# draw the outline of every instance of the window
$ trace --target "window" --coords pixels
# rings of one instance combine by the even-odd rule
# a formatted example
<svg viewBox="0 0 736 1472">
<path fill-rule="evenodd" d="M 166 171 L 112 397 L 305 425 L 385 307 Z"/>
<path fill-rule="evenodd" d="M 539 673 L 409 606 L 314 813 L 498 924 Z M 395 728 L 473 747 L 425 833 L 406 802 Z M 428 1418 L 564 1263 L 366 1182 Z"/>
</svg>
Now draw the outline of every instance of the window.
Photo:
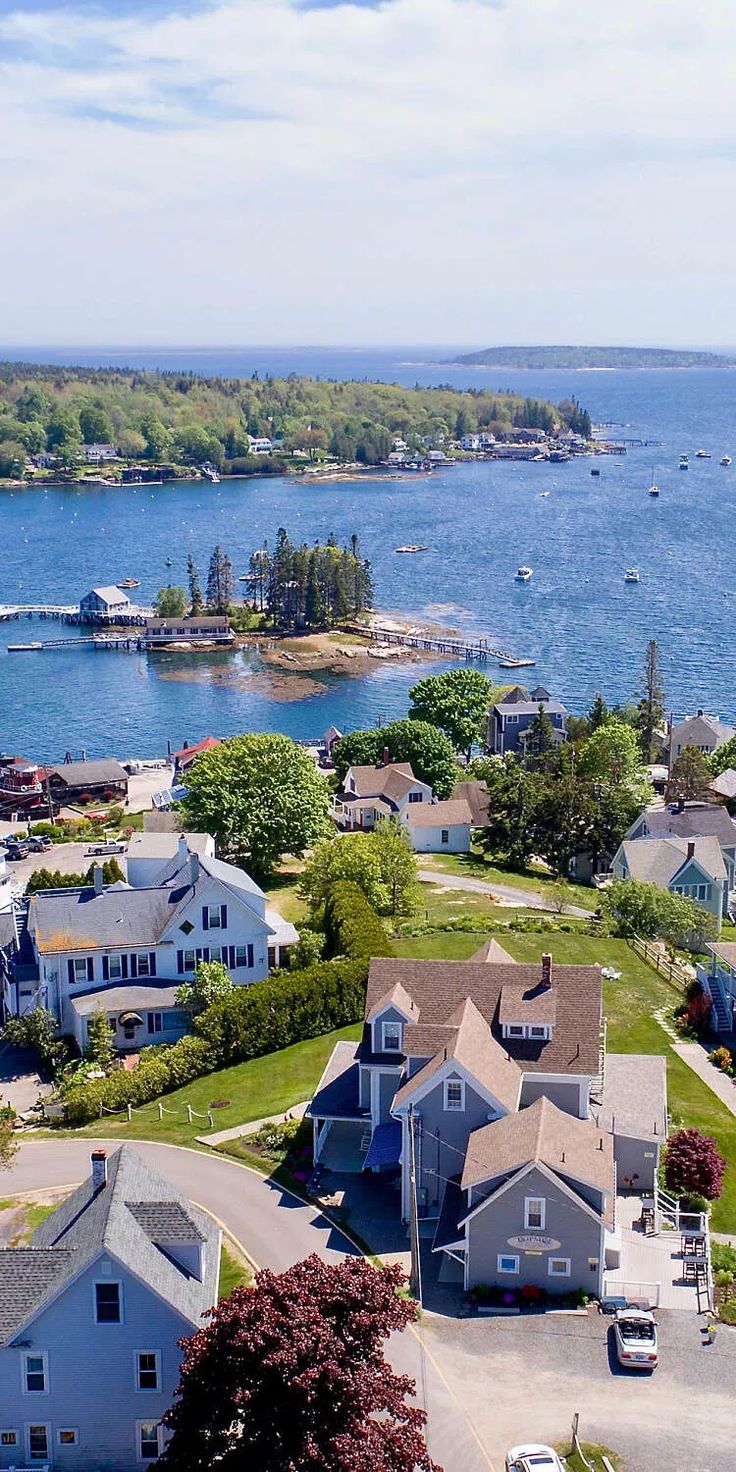
<svg viewBox="0 0 736 1472">
<path fill-rule="evenodd" d="M 536 1025 L 532 1025 L 530 1028 L 530 1038 L 546 1038 L 547 1034 L 547 1030 L 546 1026 Z"/>
<path fill-rule="evenodd" d="M 545 1219 L 546 1203 L 544 1198 L 525 1198 L 525 1229 L 544 1229 L 545 1223 Z"/>
<path fill-rule="evenodd" d="M 18 1444 L 18 1434 L 17 1430 L 5 1429 L 7 1430 L 0 1430 L 0 1447 L 16 1447 Z"/>
<path fill-rule="evenodd" d="M 447 1079 L 444 1085 L 444 1107 L 446 1111 L 463 1111 L 465 1106 L 465 1085 L 463 1080 Z"/>
<path fill-rule="evenodd" d="M 449 829 L 441 829 L 441 843 L 445 845 L 449 843 Z"/>
<path fill-rule="evenodd" d="M 382 1025 L 383 1052 L 399 1051 L 401 1047 L 401 1023 L 389 1021 L 384 1021 Z"/>
<path fill-rule="evenodd" d="M 409 803 L 421 803 L 423 800 L 423 794 L 420 792 L 415 792 L 411 791 L 409 795 Z"/>
<path fill-rule="evenodd" d="M 157 1352 L 153 1351 L 139 1352 L 136 1356 L 136 1390 L 141 1391 L 157 1391 L 159 1387 L 159 1357 Z"/>
<path fill-rule="evenodd" d="M 32 1424 L 27 1427 L 27 1444 L 29 1461 L 36 1461 L 47 1462 L 49 1458 L 49 1424 Z"/>
<path fill-rule="evenodd" d="M 57 1439 L 59 1446 L 74 1446 L 78 1444 L 78 1431 L 74 1428 L 65 1428 L 57 1430 Z"/>
<path fill-rule="evenodd" d="M 46 1393 L 48 1389 L 48 1368 L 47 1355 L 43 1353 L 24 1353 L 23 1358 L 23 1377 L 24 1389 L 26 1393 Z"/>
<path fill-rule="evenodd" d="M 87 957 L 77 957 L 73 959 L 73 979 L 75 983 L 84 982 L 87 980 L 88 972 L 87 961 Z"/>
<path fill-rule="evenodd" d="M 108 966 L 108 978 L 111 980 L 122 978 L 122 960 L 120 955 L 112 955 L 107 958 Z"/>
<path fill-rule="evenodd" d="M 183 971 L 195 971 L 197 962 L 196 959 L 196 951 L 193 949 L 185 949 L 183 952 Z"/>
<path fill-rule="evenodd" d="M 98 1283 L 94 1284 L 95 1296 L 95 1319 L 97 1323 L 121 1323 L 121 1301 L 120 1284 L 116 1282 Z"/>
<path fill-rule="evenodd" d="M 523 1037 L 524 1033 L 523 1025 L 513 1024 L 508 1024 L 508 1036 L 513 1037 Z"/>
<path fill-rule="evenodd" d="M 509 1255 L 499 1254 L 497 1260 L 497 1270 L 499 1274 L 517 1274 L 519 1270 L 519 1257 L 514 1255 Z"/>
<path fill-rule="evenodd" d="M 205 929 L 221 928 L 225 928 L 225 918 L 223 914 L 225 907 L 221 905 L 210 905 L 204 907 L 206 916 Z"/>
<path fill-rule="evenodd" d="M 147 1030 L 149 1034 L 161 1033 L 162 1029 L 162 1016 L 161 1012 L 147 1012 Z"/>
<path fill-rule="evenodd" d="M 144 1461 L 156 1460 L 160 1454 L 160 1447 L 159 1424 L 154 1421 L 143 1421 L 138 1423 L 139 1460 Z"/>
<path fill-rule="evenodd" d="M 591 1272 L 597 1272 L 599 1267 L 599 1259 L 596 1257 L 588 1257 L 588 1270 Z"/>
<path fill-rule="evenodd" d="M 149 952 L 137 953 L 137 972 L 138 976 L 147 976 L 151 975 L 150 956 Z"/>
<path fill-rule="evenodd" d="M 221 962 L 227 965 L 227 956 L 223 957 L 223 947 L 217 946 L 209 947 L 209 954 L 208 959 L 213 962 Z M 237 948 L 241 950 L 245 948 Z"/>
<path fill-rule="evenodd" d="M 571 1266 L 571 1260 L 567 1258 L 555 1257 L 550 1257 L 548 1261 L 548 1274 L 552 1277 L 566 1277 L 570 1276 Z"/>
<path fill-rule="evenodd" d="M 243 967 L 252 968 L 254 964 L 254 958 L 253 945 L 249 944 L 246 946 L 237 946 L 235 949 L 235 968 Z"/>
</svg>

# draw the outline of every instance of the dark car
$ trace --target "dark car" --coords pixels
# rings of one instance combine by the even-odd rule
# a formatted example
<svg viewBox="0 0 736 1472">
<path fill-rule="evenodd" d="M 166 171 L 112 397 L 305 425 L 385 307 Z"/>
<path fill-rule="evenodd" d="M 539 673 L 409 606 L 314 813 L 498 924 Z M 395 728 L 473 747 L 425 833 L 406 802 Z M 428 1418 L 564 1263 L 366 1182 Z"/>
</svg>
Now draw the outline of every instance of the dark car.
<svg viewBox="0 0 736 1472">
<path fill-rule="evenodd" d="M 24 844 L 13 843 L 6 846 L 6 856 L 9 861 L 18 861 L 27 857 L 29 853 L 29 848 Z"/>
</svg>

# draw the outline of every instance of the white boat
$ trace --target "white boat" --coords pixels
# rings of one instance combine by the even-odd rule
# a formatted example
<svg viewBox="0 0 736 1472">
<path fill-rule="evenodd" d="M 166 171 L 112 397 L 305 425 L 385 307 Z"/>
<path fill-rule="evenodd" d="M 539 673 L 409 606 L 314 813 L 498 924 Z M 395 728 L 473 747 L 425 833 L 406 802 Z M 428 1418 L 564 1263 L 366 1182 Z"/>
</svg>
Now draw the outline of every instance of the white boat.
<svg viewBox="0 0 736 1472">
<path fill-rule="evenodd" d="M 720 466 L 727 466 L 731 465 L 732 461 L 731 457 L 725 453 L 720 460 Z"/>
<path fill-rule="evenodd" d="M 687 470 L 689 466 L 688 454 L 682 454 L 679 458 L 679 470 Z"/>
<path fill-rule="evenodd" d="M 696 453 L 695 458 L 700 459 L 708 459 L 712 458 L 711 454 L 712 453 L 704 449 L 699 449 Z"/>
<path fill-rule="evenodd" d="M 655 479 L 655 468 L 653 465 L 652 472 L 652 479 L 648 491 L 649 497 L 657 497 L 660 495 L 660 491 Z"/>
<path fill-rule="evenodd" d="M 550 493 L 549 491 L 544 491 L 540 493 L 540 498 L 545 498 L 549 497 Z"/>
<path fill-rule="evenodd" d="M 515 580 L 521 582 L 527 582 L 533 577 L 533 569 L 525 565 L 520 565 L 515 576 Z"/>
<path fill-rule="evenodd" d="M 638 568 L 632 568 L 634 567 L 626 569 L 624 576 L 624 581 L 627 583 L 640 583 L 640 573 Z"/>
<path fill-rule="evenodd" d="M 395 548 L 395 552 L 399 554 L 408 554 L 419 553 L 428 550 L 427 545 L 421 544 L 407 544 Z"/>
</svg>

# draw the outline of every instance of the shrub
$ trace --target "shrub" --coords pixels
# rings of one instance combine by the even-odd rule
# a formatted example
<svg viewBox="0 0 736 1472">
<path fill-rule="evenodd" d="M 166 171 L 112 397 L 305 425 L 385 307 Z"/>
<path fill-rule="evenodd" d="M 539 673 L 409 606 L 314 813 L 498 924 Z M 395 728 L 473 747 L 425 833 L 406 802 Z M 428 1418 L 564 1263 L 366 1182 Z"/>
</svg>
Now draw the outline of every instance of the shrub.
<svg viewBox="0 0 736 1472">
<path fill-rule="evenodd" d="M 711 1062 L 718 1068 L 725 1073 L 731 1074 L 733 1072 L 731 1051 L 728 1047 L 722 1046 L 718 1046 L 709 1056 Z"/>
<path fill-rule="evenodd" d="M 385 929 L 378 916 L 356 883 L 345 880 L 335 884 L 330 891 L 325 908 L 325 930 L 327 949 L 332 955 L 343 954 L 353 959 L 376 956 L 387 956 L 391 954 L 391 946 Z"/>
<path fill-rule="evenodd" d="M 668 1189 L 678 1196 L 695 1194 L 706 1198 L 710 1202 L 721 1195 L 725 1163 L 712 1139 L 694 1128 L 684 1128 L 677 1131 L 668 1142 L 665 1158 L 665 1181 Z"/>
<path fill-rule="evenodd" d="M 726 1243 L 712 1242 L 711 1247 L 711 1260 L 714 1271 L 723 1271 L 732 1276 L 736 1276 L 736 1248 Z"/>
</svg>

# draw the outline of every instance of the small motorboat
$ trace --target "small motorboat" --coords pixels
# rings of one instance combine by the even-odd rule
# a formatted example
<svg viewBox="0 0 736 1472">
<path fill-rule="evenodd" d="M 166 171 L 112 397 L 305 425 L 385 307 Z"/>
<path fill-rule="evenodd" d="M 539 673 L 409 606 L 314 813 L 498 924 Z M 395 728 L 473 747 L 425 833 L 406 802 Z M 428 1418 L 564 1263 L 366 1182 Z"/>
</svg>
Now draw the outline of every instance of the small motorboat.
<svg viewBox="0 0 736 1472">
<path fill-rule="evenodd" d="M 171 558 L 167 558 L 165 562 L 165 566 L 170 567 L 174 564 L 173 563 Z"/>
<path fill-rule="evenodd" d="M 428 550 L 427 545 L 419 544 L 407 544 L 395 548 L 395 552 L 399 554 L 410 554 L 419 553 Z"/>
<path fill-rule="evenodd" d="M 129 577 L 115 585 L 122 590 L 140 587 L 140 580 Z"/>
<path fill-rule="evenodd" d="M 640 573 L 638 568 L 627 568 L 624 575 L 624 581 L 627 583 L 640 583 Z"/>
<path fill-rule="evenodd" d="M 599 467 L 591 467 L 590 473 L 592 477 L 600 477 L 601 472 Z"/>
<path fill-rule="evenodd" d="M 540 498 L 545 498 L 549 497 L 550 493 L 549 491 L 544 491 L 540 493 Z"/>
<path fill-rule="evenodd" d="M 528 582 L 533 577 L 533 570 L 531 567 L 524 565 L 520 565 L 515 576 L 515 580 L 519 582 Z"/>
<path fill-rule="evenodd" d="M 725 454 L 720 458 L 720 465 L 725 467 L 730 466 L 732 462 L 732 459 L 729 455 Z"/>
<path fill-rule="evenodd" d="M 699 449 L 696 453 L 695 458 L 704 460 L 712 458 L 711 454 L 712 453 L 704 449 Z"/>
<path fill-rule="evenodd" d="M 681 470 L 688 470 L 689 466 L 689 460 L 687 454 L 682 454 L 679 458 L 679 464 L 678 468 Z"/>
<path fill-rule="evenodd" d="M 659 497 L 660 493 L 660 489 L 656 483 L 652 483 L 648 490 L 648 496 L 655 498 Z"/>
</svg>

